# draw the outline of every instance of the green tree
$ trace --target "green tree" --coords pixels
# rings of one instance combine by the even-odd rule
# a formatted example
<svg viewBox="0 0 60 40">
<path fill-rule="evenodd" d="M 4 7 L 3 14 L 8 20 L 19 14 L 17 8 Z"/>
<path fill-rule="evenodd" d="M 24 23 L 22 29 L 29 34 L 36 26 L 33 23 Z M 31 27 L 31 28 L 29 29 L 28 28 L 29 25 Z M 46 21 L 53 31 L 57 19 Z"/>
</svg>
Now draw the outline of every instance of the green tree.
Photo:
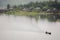
<svg viewBox="0 0 60 40">
<path fill-rule="evenodd" d="M 8 4 L 7 7 L 7 9 L 10 9 L 10 4 Z"/>
<path fill-rule="evenodd" d="M 56 5 L 58 1 L 59 0 L 55 0 Z"/>
<path fill-rule="evenodd" d="M 13 9 L 17 9 L 17 6 L 15 5 L 14 4 Z"/>
</svg>

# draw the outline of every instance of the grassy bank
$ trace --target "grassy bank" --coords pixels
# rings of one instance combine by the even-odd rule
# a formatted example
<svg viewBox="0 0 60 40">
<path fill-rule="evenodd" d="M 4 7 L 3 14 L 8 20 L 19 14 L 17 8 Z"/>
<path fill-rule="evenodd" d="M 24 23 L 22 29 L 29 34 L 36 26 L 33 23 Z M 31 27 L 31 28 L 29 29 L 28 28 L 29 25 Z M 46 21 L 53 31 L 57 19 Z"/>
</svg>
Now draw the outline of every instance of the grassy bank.
<svg viewBox="0 0 60 40">
<path fill-rule="evenodd" d="M 1 14 L 6 14 L 11 15 L 15 15 L 18 16 L 16 15 L 21 16 L 36 16 L 40 14 L 36 12 L 29 12 L 17 10 L 14 11 L 10 11 L 5 13 L 4 11 L 4 13 L 0 13 Z"/>
<path fill-rule="evenodd" d="M 1 13 L 0 14 L 4 14 L 13 15 L 24 16 L 36 16 L 42 14 L 46 14 L 48 13 L 40 12 L 34 12 L 36 11 L 29 12 L 18 10 L 12 10 L 14 11 L 10 11 Z"/>
<path fill-rule="evenodd" d="M 21 16 L 26 16 L 33 17 L 37 19 L 39 18 L 39 16 L 44 19 L 45 18 L 47 18 L 49 20 L 54 20 L 52 16 L 51 18 L 51 14 L 50 17 L 46 15 L 50 14 L 51 13 L 43 12 L 36 12 L 32 11 L 34 12 L 29 12 L 17 10 L 14 10 L 12 11 L 1 13 L 0 14 L 5 14 L 10 15 Z M 60 21 L 58 18 L 57 22 L 59 20 Z M 59 14 L 60 16 L 60 13 Z M 41 14 L 42 14 L 42 15 L 41 16 Z"/>
</svg>

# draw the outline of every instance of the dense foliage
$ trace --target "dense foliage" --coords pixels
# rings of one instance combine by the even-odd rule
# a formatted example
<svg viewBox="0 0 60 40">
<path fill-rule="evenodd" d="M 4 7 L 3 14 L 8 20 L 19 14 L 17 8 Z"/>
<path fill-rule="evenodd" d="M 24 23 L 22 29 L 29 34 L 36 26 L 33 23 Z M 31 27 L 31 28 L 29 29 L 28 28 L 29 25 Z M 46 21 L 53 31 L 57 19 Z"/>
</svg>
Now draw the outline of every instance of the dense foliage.
<svg viewBox="0 0 60 40">
<path fill-rule="evenodd" d="M 17 8 L 33 8 L 40 7 L 41 9 L 45 8 L 49 9 L 48 8 L 52 9 L 50 8 L 55 8 L 60 9 L 60 2 L 57 2 L 57 0 L 53 1 L 45 1 L 41 2 L 35 1 L 37 2 L 31 2 L 27 4 L 22 5 L 18 5 Z M 15 4 L 13 7 L 16 8 Z"/>
</svg>

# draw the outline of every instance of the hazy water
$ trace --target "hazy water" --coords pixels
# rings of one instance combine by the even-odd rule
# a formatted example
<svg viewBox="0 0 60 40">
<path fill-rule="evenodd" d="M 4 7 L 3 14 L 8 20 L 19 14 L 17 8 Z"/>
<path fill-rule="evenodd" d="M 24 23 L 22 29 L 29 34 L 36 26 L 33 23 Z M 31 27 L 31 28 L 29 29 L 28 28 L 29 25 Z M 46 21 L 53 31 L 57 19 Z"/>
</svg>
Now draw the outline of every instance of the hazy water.
<svg viewBox="0 0 60 40">
<path fill-rule="evenodd" d="M 0 40 L 60 40 L 60 23 L 58 22 L 48 22 L 48 20 L 46 19 L 43 20 L 39 18 L 36 22 L 35 18 L 31 18 L 26 16 L 17 16 L 9 15 L 11 16 L 5 15 L 0 15 Z M 47 35 L 46 36 L 45 31 L 51 32 L 53 34 L 51 35 Z"/>
</svg>

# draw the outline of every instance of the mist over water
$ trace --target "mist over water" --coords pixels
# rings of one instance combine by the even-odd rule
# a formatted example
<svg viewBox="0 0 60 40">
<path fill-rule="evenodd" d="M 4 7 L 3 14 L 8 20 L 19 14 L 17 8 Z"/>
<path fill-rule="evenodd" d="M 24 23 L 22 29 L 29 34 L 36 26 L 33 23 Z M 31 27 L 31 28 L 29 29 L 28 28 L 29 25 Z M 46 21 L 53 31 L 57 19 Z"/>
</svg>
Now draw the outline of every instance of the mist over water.
<svg viewBox="0 0 60 40">
<path fill-rule="evenodd" d="M 60 31 L 59 33 L 60 27 L 60 23 L 58 22 L 50 22 L 46 19 L 43 20 L 39 18 L 36 22 L 36 19 L 35 18 L 31 18 L 26 16 L 18 16 L 8 15 L 2 14 L 4 15 L 0 15 L 0 40 L 60 40 Z M 47 31 L 53 33 L 50 35 L 44 33 Z"/>
</svg>

